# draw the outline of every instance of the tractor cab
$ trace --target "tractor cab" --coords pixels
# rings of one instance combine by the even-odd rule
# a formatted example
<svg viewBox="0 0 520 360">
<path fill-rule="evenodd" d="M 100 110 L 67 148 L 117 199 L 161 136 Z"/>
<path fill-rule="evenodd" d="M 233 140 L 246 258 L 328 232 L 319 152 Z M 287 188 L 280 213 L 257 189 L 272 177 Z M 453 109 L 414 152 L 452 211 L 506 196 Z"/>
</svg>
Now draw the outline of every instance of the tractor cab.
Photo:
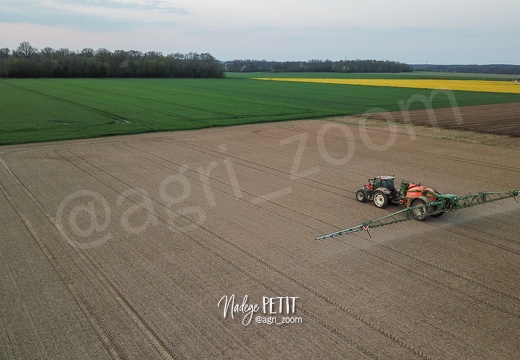
<svg viewBox="0 0 520 360">
<path fill-rule="evenodd" d="M 375 189 L 382 187 L 387 189 L 392 192 L 393 192 L 395 188 L 394 181 L 395 177 L 391 176 L 380 176 L 378 177 L 370 180 L 373 180 L 373 185 Z"/>
<path fill-rule="evenodd" d="M 379 176 L 379 177 L 368 179 L 368 183 L 364 186 L 370 191 L 374 191 L 374 190 L 382 187 L 388 189 L 389 191 L 393 191 L 394 189 L 394 181 L 395 177 L 389 176 Z"/>
</svg>

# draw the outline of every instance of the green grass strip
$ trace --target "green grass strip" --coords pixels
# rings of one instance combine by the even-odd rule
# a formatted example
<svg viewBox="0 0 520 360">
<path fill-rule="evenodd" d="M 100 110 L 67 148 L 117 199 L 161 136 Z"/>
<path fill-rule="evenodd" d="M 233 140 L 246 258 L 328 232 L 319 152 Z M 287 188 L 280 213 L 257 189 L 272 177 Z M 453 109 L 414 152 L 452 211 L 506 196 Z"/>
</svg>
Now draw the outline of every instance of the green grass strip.
<svg viewBox="0 0 520 360">
<path fill-rule="evenodd" d="M 0 80 L 0 145 L 85 138 L 162 131 L 190 130 L 210 127 L 316 118 L 363 113 L 375 108 L 391 111 L 400 110 L 399 103 L 418 95 L 429 98 L 432 90 L 427 90 L 341 85 L 258 81 L 241 74 L 230 74 L 227 78 L 221 79 L 32 79 Z M 459 106 L 520 102 L 520 95 L 465 92 L 452 92 Z M 434 108 L 452 106 L 452 101 L 442 94 L 434 97 L 431 104 Z M 410 109 L 424 108 L 424 104 L 414 101 Z"/>
</svg>

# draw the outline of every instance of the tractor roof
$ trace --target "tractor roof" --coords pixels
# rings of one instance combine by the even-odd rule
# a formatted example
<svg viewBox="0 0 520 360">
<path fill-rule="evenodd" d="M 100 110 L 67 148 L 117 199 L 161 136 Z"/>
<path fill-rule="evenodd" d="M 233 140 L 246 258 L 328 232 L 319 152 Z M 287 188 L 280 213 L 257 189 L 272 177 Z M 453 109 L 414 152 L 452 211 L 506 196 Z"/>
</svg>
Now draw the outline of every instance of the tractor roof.
<svg viewBox="0 0 520 360">
<path fill-rule="evenodd" d="M 395 176 L 378 176 L 377 178 L 382 180 L 386 180 L 395 179 Z"/>
</svg>

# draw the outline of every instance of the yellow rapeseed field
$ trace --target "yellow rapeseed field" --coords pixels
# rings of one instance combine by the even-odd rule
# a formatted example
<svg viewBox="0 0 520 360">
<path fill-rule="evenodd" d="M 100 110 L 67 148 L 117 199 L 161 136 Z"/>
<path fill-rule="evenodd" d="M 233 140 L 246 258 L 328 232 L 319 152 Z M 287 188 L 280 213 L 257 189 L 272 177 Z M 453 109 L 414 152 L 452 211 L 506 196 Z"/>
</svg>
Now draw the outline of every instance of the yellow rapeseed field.
<svg viewBox="0 0 520 360">
<path fill-rule="evenodd" d="M 256 78 L 260 80 L 284 81 L 289 82 L 303 82 L 314 83 L 333 84 L 356 85 L 371 86 L 409 88 L 430 89 L 455 90 L 481 92 L 506 93 L 511 93 L 520 94 L 520 84 L 516 82 L 506 81 L 467 80 L 426 79 L 346 79 L 312 78 Z"/>
</svg>

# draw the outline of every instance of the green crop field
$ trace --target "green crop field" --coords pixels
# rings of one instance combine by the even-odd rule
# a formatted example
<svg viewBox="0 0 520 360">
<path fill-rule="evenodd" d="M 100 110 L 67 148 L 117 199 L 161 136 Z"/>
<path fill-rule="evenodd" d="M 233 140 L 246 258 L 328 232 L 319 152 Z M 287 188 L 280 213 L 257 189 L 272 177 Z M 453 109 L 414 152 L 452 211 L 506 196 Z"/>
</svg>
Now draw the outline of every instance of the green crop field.
<svg viewBox="0 0 520 360">
<path fill-rule="evenodd" d="M 399 110 L 399 101 L 406 101 L 418 93 L 430 98 L 431 90 L 341 85 L 261 81 L 250 79 L 259 76 L 273 77 L 273 74 L 229 74 L 225 79 L 32 79 L 0 80 L 0 145 L 96 137 L 121 134 L 132 134 L 156 131 L 170 131 L 196 129 L 208 127 L 288 120 L 317 118 L 341 115 L 360 114 L 377 107 L 390 111 Z M 520 102 L 520 95 L 467 92 L 453 92 L 459 106 L 515 102 Z M 445 107 L 453 105 L 446 96 L 438 95 L 433 100 L 433 107 Z M 411 108 L 424 108 L 424 104 L 416 101 Z M 326 77 L 322 74 L 312 74 L 313 77 Z"/>
</svg>

